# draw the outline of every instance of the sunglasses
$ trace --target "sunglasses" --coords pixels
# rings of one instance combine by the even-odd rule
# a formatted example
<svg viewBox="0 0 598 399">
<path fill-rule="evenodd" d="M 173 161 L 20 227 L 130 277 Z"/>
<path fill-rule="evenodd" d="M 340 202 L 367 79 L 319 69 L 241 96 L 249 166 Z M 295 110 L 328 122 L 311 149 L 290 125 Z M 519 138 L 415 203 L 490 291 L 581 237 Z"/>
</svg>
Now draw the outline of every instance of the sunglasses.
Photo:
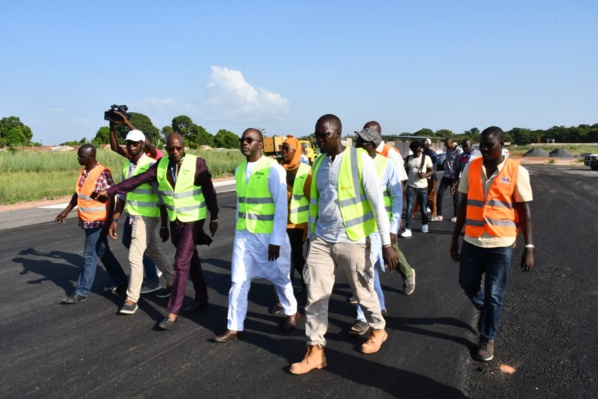
<svg viewBox="0 0 598 399">
<path fill-rule="evenodd" d="M 242 137 L 240 138 L 239 139 L 239 143 L 247 142 L 247 144 L 252 144 L 254 142 L 261 142 L 261 140 L 258 140 L 251 137 Z"/>
<path fill-rule="evenodd" d="M 143 142 L 139 141 L 140 142 L 136 141 L 126 140 L 125 143 L 126 146 L 136 146 L 141 144 Z"/>
</svg>

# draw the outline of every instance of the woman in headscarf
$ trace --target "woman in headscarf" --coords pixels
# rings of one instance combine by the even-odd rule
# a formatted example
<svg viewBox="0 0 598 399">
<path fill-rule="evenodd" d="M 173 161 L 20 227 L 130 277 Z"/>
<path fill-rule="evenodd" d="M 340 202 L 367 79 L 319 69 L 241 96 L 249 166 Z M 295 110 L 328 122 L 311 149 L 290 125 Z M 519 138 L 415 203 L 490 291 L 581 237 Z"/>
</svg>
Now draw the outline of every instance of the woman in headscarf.
<svg viewBox="0 0 598 399">
<path fill-rule="evenodd" d="M 291 246 L 291 254 L 292 260 L 290 274 L 291 281 L 293 280 L 295 269 L 300 273 L 302 286 L 296 293 L 302 293 L 305 289 L 305 284 L 303 280 L 303 270 L 305 263 L 303 247 L 307 237 L 311 180 L 311 167 L 301 162 L 302 150 L 301 145 L 297 139 L 289 134 L 281 146 L 282 157 L 281 164 L 287 173 L 287 193 L 289 209 L 288 215 L 287 232 Z M 272 314 L 282 314 L 282 306 L 278 302 L 271 310 Z"/>
</svg>

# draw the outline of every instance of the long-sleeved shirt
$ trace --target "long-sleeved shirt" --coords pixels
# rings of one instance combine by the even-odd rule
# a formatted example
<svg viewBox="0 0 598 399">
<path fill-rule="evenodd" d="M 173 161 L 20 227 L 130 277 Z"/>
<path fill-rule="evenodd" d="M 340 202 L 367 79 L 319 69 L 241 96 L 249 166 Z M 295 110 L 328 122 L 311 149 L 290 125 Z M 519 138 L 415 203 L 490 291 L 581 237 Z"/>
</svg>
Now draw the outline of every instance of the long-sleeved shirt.
<svg viewBox="0 0 598 399">
<path fill-rule="evenodd" d="M 328 242 L 337 243 L 343 242 L 350 243 L 364 243 L 365 239 L 358 241 L 351 241 L 347 235 L 338 203 L 338 183 L 340 167 L 345 152 L 341 152 L 332 160 L 327 154 L 321 162 L 315 177 L 317 190 L 319 194 L 318 201 L 318 216 L 314 234 Z M 359 151 L 358 156 L 362 157 L 363 168 L 362 179 L 362 186 L 374 214 L 383 245 L 390 245 L 390 223 L 386 211 L 379 178 L 372 158 L 364 151 Z"/>
<path fill-rule="evenodd" d="M 210 173 L 204 159 L 197 157 L 194 185 L 201 187 L 205 199 L 206 205 L 210 213 L 211 220 L 217 219 L 219 210 L 217 202 L 216 192 L 213 185 Z M 150 167 L 146 172 L 130 178 L 114 186 L 107 190 L 109 195 L 127 193 L 143 183 L 150 183 L 157 182 L 157 168 L 160 162 L 169 162 L 169 158 L 163 158 Z"/>
<path fill-rule="evenodd" d="M 98 178 L 95 183 L 94 191 L 96 192 L 108 189 L 114 185 L 114 183 L 110 170 L 106 169 L 102 173 Z M 90 221 L 85 221 L 79 218 L 79 226 L 83 229 L 87 229 L 101 227 L 105 225 L 107 221 L 98 220 Z M 78 182 L 78 186 L 80 190 L 81 189 L 89 173 L 88 171 L 84 170 L 82 175 Z M 71 201 L 72 202 L 77 203 L 77 194 L 75 193 Z"/>
<path fill-rule="evenodd" d="M 453 150 L 447 148 L 446 155 L 445 164 L 444 171 L 445 169 L 444 176 L 446 178 L 454 178 L 454 171 L 455 163 L 457 159 L 463 152 L 462 148 L 456 145 Z"/>
</svg>

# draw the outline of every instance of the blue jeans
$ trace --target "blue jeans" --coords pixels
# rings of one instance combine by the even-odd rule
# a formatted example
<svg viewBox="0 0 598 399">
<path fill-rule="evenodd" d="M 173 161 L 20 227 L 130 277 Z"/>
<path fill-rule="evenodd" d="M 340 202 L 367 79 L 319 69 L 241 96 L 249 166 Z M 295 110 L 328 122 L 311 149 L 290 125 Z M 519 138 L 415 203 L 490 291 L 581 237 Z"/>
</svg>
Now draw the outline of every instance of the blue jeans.
<svg viewBox="0 0 598 399">
<path fill-rule="evenodd" d="M 422 218 L 422 225 L 426 225 L 428 222 L 427 207 L 427 203 L 428 191 L 427 187 L 423 188 L 416 188 L 411 186 L 407 186 L 406 192 L 407 206 L 407 211 L 406 218 L 405 229 L 411 229 L 412 218 L 412 214 L 416 199 L 420 206 Z"/>
<path fill-rule="evenodd" d="M 466 294 L 481 313 L 480 318 L 480 337 L 485 340 L 494 340 L 497 334 L 498 323 L 508 278 L 513 250 L 513 246 L 493 248 L 482 248 L 463 241 L 460 257 L 459 283 Z M 482 277 L 485 273 L 484 283 L 482 288 Z"/>
<path fill-rule="evenodd" d="M 85 238 L 82 269 L 79 275 L 77 285 L 75 292 L 80 295 L 87 296 L 93 284 L 96 272 L 98 258 L 100 258 L 114 284 L 119 285 L 127 285 L 128 279 L 121 266 L 110 249 L 108 244 L 107 237 L 102 231 L 101 227 L 85 229 Z"/>
<path fill-rule="evenodd" d="M 144 253 L 143 258 L 144 273 L 147 280 L 160 283 L 160 279 L 157 273 L 157 268 L 155 263 Z M 122 244 L 128 249 L 130 248 L 132 236 L 132 226 L 130 222 L 129 216 L 127 216 L 123 230 Z"/>
</svg>

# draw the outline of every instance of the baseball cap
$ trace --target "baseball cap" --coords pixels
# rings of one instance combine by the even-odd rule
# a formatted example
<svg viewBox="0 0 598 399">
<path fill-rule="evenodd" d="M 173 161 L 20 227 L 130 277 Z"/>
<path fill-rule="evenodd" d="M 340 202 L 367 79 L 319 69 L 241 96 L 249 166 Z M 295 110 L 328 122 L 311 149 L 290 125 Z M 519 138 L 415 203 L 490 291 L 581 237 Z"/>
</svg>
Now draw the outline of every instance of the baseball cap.
<svg viewBox="0 0 598 399">
<path fill-rule="evenodd" d="M 426 144 L 431 145 L 431 140 L 429 138 L 425 138 L 423 143 L 424 145 Z"/>
<path fill-rule="evenodd" d="M 136 142 L 145 141 L 145 137 L 144 133 L 139 130 L 133 130 L 129 131 L 125 139 L 125 141 L 131 141 Z"/>
<path fill-rule="evenodd" d="M 377 146 L 382 142 L 382 138 L 381 137 L 375 130 L 367 128 L 366 128 L 361 131 L 355 131 L 356 134 L 365 141 L 369 142 L 373 142 L 373 144 Z"/>
</svg>

